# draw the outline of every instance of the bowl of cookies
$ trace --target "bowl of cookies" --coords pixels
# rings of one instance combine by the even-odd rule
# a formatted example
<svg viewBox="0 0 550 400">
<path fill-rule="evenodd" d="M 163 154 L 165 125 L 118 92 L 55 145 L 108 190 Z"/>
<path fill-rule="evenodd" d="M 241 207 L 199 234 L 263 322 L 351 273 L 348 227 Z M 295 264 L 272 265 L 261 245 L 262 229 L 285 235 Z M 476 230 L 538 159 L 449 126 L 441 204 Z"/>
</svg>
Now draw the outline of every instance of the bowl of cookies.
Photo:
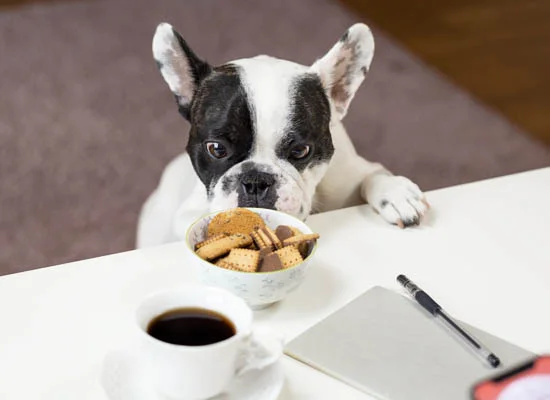
<svg viewBox="0 0 550 400">
<path fill-rule="evenodd" d="M 187 246 L 193 255 L 199 279 L 202 283 L 223 288 L 241 297 L 254 309 L 262 309 L 280 301 L 302 284 L 306 276 L 307 268 L 315 252 L 319 235 L 311 230 L 304 222 L 288 214 L 274 210 L 257 208 L 236 208 L 203 216 L 189 227 L 186 237 Z"/>
</svg>

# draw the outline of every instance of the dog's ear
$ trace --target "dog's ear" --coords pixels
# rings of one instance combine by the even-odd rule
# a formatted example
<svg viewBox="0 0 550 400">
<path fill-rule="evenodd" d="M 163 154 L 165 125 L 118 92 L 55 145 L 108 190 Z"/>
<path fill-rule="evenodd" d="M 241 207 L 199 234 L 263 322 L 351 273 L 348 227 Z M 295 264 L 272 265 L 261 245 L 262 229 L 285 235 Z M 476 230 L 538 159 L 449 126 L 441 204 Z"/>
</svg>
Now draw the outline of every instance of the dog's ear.
<svg viewBox="0 0 550 400">
<path fill-rule="evenodd" d="M 186 119 L 190 120 L 190 106 L 194 95 L 200 83 L 212 70 L 209 64 L 197 57 L 177 31 L 175 31 L 171 25 L 166 23 L 161 23 L 158 26 L 154 35 L 152 46 L 154 58 L 163 77 L 176 98 L 180 112 Z"/>
<path fill-rule="evenodd" d="M 312 65 L 311 70 L 319 75 L 322 83 L 329 97 L 332 101 L 338 114 L 338 118 L 341 119 L 346 115 L 349 105 L 354 96 L 356 91 L 364 79 L 369 69 L 374 53 L 374 38 L 369 28 L 365 24 L 359 23 L 349 28 L 337 43 L 332 47 L 328 53 Z"/>
</svg>

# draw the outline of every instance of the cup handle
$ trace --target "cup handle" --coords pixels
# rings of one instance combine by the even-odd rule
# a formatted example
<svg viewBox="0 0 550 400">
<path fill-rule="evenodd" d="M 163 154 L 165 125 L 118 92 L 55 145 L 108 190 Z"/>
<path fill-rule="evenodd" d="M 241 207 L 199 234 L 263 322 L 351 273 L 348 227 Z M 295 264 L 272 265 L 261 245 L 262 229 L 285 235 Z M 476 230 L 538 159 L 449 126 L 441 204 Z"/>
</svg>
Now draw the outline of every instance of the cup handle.
<svg viewBox="0 0 550 400">
<path fill-rule="evenodd" d="M 245 340 L 237 364 L 236 375 L 240 376 L 252 370 L 259 370 L 267 367 L 277 362 L 283 353 L 284 339 L 270 330 L 263 330 L 255 329 Z"/>
</svg>

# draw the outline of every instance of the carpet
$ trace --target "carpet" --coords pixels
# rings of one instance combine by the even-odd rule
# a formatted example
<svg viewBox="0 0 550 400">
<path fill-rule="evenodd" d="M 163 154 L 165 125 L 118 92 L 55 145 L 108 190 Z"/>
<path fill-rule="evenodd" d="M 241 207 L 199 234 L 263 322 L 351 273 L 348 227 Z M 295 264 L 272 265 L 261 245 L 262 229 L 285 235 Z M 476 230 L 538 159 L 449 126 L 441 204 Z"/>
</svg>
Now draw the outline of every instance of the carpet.
<svg viewBox="0 0 550 400">
<path fill-rule="evenodd" d="M 0 248 L 0 275 L 133 249 L 138 209 L 157 183 L 165 163 L 185 148 L 187 124 L 178 114 L 173 99 L 157 71 L 151 55 L 151 38 L 157 24 L 162 21 L 173 23 L 199 55 L 214 64 L 263 53 L 309 64 L 324 54 L 357 18 L 336 2 L 328 0 L 274 1 L 108 0 L 33 5 L 0 13 Z M 386 164 L 393 172 L 408 176 L 428 190 L 550 165 L 550 150 L 529 138 L 526 134 L 415 59 L 374 26 L 377 49 L 370 74 L 358 93 L 344 122 L 361 155 Z"/>
</svg>

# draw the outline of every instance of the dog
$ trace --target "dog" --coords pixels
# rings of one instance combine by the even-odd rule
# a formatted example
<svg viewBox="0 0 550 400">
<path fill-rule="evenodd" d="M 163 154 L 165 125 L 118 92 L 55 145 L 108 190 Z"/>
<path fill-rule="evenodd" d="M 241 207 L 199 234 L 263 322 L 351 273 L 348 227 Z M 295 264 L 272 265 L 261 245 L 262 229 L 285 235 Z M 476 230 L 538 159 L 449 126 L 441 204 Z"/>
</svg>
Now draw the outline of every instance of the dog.
<svg viewBox="0 0 550 400">
<path fill-rule="evenodd" d="M 406 177 L 394 175 L 381 164 L 368 161 L 358 155 L 342 123 L 354 95 L 368 73 L 374 54 L 374 39 L 369 27 L 361 23 L 351 26 L 325 55 L 308 66 L 264 55 L 232 61 L 218 66 L 212 66 L 195 54 L 179 33 L 169 23 L 162 23 L 156 28 L 152 45 L 153 54 L 159 70 L 175 99 L 179 112 L 190 124 L 189 140 L 185 151 L 167 165 L 156 188 L 143 205 L 139 219 L 136 246 L 140 248 L 182 240 L 189 225 L 203 214 L 236 207 L 256 207 L 280 210 L 304 220 L 311 214 L 367 203 L 383 218 L 390 223 L 402 227 L 417 225 L 429 207 L 424 195 L 418 186 Z"/>
</svg>

